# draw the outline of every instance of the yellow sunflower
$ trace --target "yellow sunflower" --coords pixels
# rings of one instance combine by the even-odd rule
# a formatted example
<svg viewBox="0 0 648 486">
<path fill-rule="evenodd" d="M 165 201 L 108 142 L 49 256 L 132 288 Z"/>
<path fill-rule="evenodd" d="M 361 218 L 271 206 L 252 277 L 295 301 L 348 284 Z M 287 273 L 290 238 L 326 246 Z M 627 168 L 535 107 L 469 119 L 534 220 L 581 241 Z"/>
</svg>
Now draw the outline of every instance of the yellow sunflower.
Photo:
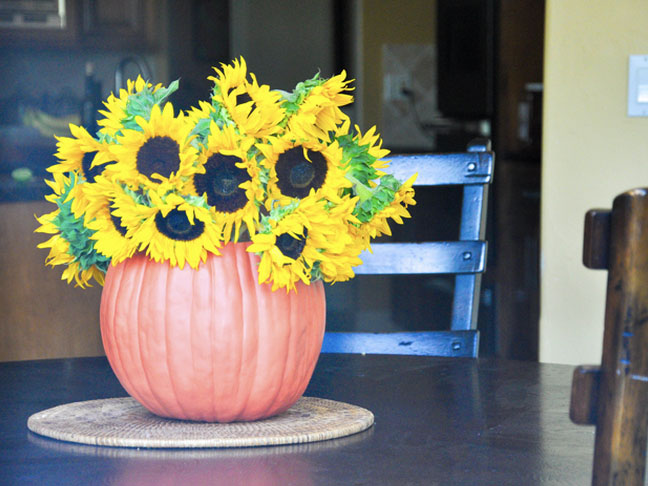
<svg viewBox="0 0 648 486">
<path fill-rule="evenodd" d="M 154 187 L 165 181 L 182 188 L 184 180 L 193 175 L 196 152 L 189 137 L 193 125 L 187 123 L 183 114 L 174 115 L 172 103 L 167 103 L 162 111 L 158 105 L 153 105 L 149 121 L 137 116 L 136 121 L 142 131 L 130 129 L 123 131 L 123 135 L 117 137 L 118 144 L 112 147 L 117 163 L 110 167 L 109 176 L 114 177 L 134 188 L 141 186 Z"/>
<path fill-rule="evenodd" d="M 345 177 L 346 171 L 341 165 L 343 152 L 336 140 L 328 144 L 312 141 L 296 142 L 292 133 L 288 133 L 279 138 L 270 138 L 267 143 L 257 144 L 257 148 L 264 156 L 262 163 L 269 171 L 267 209 L 276 201 L 283 205 L 288 204 L 293 199 L 303 199 L 309 197 L 317 199 L 323 198 L 333 202 L 338 202 L 343 190 L 352 186 L 351 182 Z"/>
<path fill-rule="evenodd" d="M 225 243 L 231 240 L 238 241 L 242 223 L 245 223 L 249 235 L 254 234 L 259 217 L 258 205 L 263 199 L 263 190 L 259 177 L 259 168 L 254 159 L 248 158 L 248 153 L 255 139 L 240 135 L 233 126 L 226 126 L 221 129 L 212 120 L 206 145 L 199 155 L 197 173 L 193 177 L 193 188 L 198 196 L 204 196 L 207 203 L 212 209 L 214 220 L 223 227 L 223 239 Z"/>
<path fill-rule="evenodd" d="M 140 221 L 132 232 L 132 238 L 137 242 L 139 251 L 146 251 L 147 255 L 152 259 L 158 262 L 167 261 L 173 266 L 183 268 L 186 262 L 193 268 L 197 268 L 200 263 L 205 261 L 208 253 L 219 255 L 221 228 L 213 223 L 210 211 L 205 208 L 187 203 L 184 199 L 176 195 L 169 195 L 163 207 L 146 208 L 144 211 L 128 214 L 123 207 L 115 211 L 116 215 L 120 216 L 125 225 L 130 226 L 127 221 L 135 219 Z"/>
<path fill-rule="evenodd" d="M 65 280 L 68 284 L 75 280 L 75 286 L 83 288 L 87 286 L 92 286 L 90 283 L 93 278 L 99 285 L 104 285 L 105 273 L 95 266 L 85 269 L 83 269 L 80 262 L 76 261 L 76 257 L 70 254 L 70 249 L 69 242 L 63 238 L 60 234 L 55 234 L 48 240 L 36 246 L 39 248 L 49 248 L 50 251 L 46 259 L 46 265 L 54 266 L 59 265 L 66 265 L 62 273 L 61 280 Z M 50 233 L 50 228 L 47 220 L 51 213 L 37 219 L 43 226 L 35 231 L 46 233 Z"/>
<path fill-rule="evenodd" d="M 382 148 L 382 140 L 376 130 L 376 126 L 372 126 L 364 135 L 361 132 L 359 127 L 355 124 L 355 131 L 354 142 L 359 146 L 365 148 L 369 156 L 377 160 L 372 165 L 378 172 L 378 177 L 384 174 L 380 169 L 388 168 L 389 161 L 384 158 L 389 155 L 390 151 L 387 149 Z M 345 121 L 338 133 L 347 133 L 349 123 Z"/>
<path fill-rule="evenodd" d="M 296 282 L 300 280 L 309 285 L 311 271 L 314 260 L 309 261 L 307 254 L 313 251 L 312 247 L 307 248 L 307 234 L 302 226 L 302 232 L 298 234 L 282 232 L 281 227 L 270 233 L 258 233 L 252 237 L 253 243 L 246 250 L 261 254 L 261 260 L 258 268 L 259 276 L 259 283 L 272 282 L 272 290 L 274 291 L 279 288 L 284 288 L 288 291 L 294 289 Z"/>
<path fill-rule="evenodd" d="M 268 85 L 259 85 L 254 74 L 250 73 L 251 82 L 247 80 L 247 68 L 245 62 L 242 58 L 240 64 L 235 60 L 233 66 L 222 66 L 222 70 L 217 70 L 218 76 L 208 78 L 216 83 L 212 98 L 212 102 L 223 107 L 226 111 L 229 118 L 236 126 L 240 133 L 255 137 L 265 137 L 276 133 L 281 130 L 280 124 L 286 114 L 281 106 L 282 98 L 280 93 L 276 91 L 271 91 Z"/>
<path fill-rule="evenodd" d="M 84 177 L 84 179 L 90 182 L 94 182 L 94 178 L 98 175 L 102 173 L 106 165 L 115 162 L 114 157 L 110 149 L 110 144 L 98 141 L 90 135 L 84 127 L 74 125 L 70 123 L 70 130 L 73 137 L 57 137 L 57 151 L 55 155 L 60 161 L 60 162 L 48 168 L 48 171 L 54 173 L 76 172 Z"/>
<path fill-rule="evenodd" d="M 120 215 L 125 214 L 134 214 L 137 204 L 129 195 L 124 192 L 123 188 L 119 183 L 100 176 L 97 180 L 88 190 L 89 205 L 85 214 L 86 218 L 86 226 L 94 232 L 90 239 L 95 240 L 95 249 L 100 253 L 111 259 L 113 265 L 118 263 L 132 256 L 137 249 L 137 244 L 130 236 L 128 232 L 135 226 L 128 227 L 128 221 Z M 130 225 L 136 225 L 140 221 L 130 221 Z"/>
<path fill-rule="evenodd" d="M 213 94 L 216 95 L 227 94 L 233 89 L 234 89 L 245 84 L 247 75 L 247 66 L 245 61 L 241 56 L 240 60 L 236 59 L 230 64 L 221 63 L 221 69 L 213 68 L 217 75 L 208 77 L 209 80 L 214 82 L 214 89 Z"/>
<path fill-rule="evenodd" d="M 403 224 L 402 218 L 407 218 L 411 217 L 407 207 L 410 205 L 415 205 L 413 184 L 417 176 L 416 173 L 406 181 L 401 186 L 395 194 L 392 202 L 373 215 L 373 218 L 360 226 L 356 234 L 357 237 L 363 239 L 367 248 L 369 247 L 369 240 L 384 235 L 391 235 L 391 230 L 389 226 L 389 219 L 394 220 L 399 224 Z"/>
<path fill-rule="evenodd" d="M 199 123 L 204 120 L 211 120 L 212 115 L 215 111 L 214 107 L 209 103 L 205 101 L 199 101 L 199 107 L 192 107 L 185 112 L 186 119 L 188 123 L 194 127 Z"/>
<path fill-rule="evenodd" d="M 48 182 L 54 193 L 46 197 L 59 208 L 38 218 L 41 225 L 37 231 L 51 235 L 40 247 L 50 249 L 47 265 L 65 264 L 63 278 L 85 287 L 93 277 L 101 283 L 108 264 L 121 262 L 140 250 L 154 260 L 183 268 L 186 263 L 196 269 L 209 253 L 218 255 L 222 244 L 248 238 L 252 241 L 247 250 L 260 255 L 259 282 L 272 282 L 272 288 L 294 289 L 299 280 L 308 284 L 315 279 L 334 282 L 352 279 L 362 250 L 370 247 L 371 238 L 390 233 L 389 220 L 401 223 L 414 201 L 413 178 L 402 184 L 388 173 L 387 153 L 374 127 L 364 133 L 350 131 L 351 123 L 341 108 L 352 101 L 349 83 L 344 72 L 327 80 L 317 76 L 296 85 L 291 94 L 272 90 L 249 72 L 243 57 L 214 70 L 211 98 L 178 115 L 166 100 L 179 84 L 153 86 L 140 77 L 106 100 L 96 139 L 81 127 L 71 126 L 71 136 L 58 138 L 57 164 L 49 169 L 55 179 Z"/>
<path fill-rule="evenodd" d="M 252 244 L 246 250 L 260 254 L 261 260 L 258 268 L 259 274 L 259 283 L 272 281 L 272 289 L 284 288 L 288 291 L 295 288 L 296 282 L 300 280 L 308 284 L 311 280 L 311 274 L 316 264 L 336 258 L 347 259 L 353 256 L 347 254 L 350 236 L 346 228 L 345 218 L 333 217 L 326 207 L 325 201 L 317 201 L 313 199 L 300 200 L 291 211 L 281 207 L 271 212 L 263 229 L 252 236 Z M 345 209 L 348 219 L 352 218 L 351 214 L 352 202 L 350 207 Z"/>
<path fill-rule="evenodd" d="M 71 190 L 70 196 L 74 199 L 72 209 L 77 217 L 84 212 L 88 201 L 85 193 L 89 184 L 94 182 L 96 177 L 103 173 L 106 167 L 114 163 L 116 159 L 112 153 L 112 145 L 105 142 L 99 142 L 90 135 L 85 128 L 70 124 L 70 129 L 73 137 L 57 137 L 57 151 L 54 155 L 61 161 L 46 170 L 54 174 L 73 173 L 81 175 L 83 179 L 78 181 Z"/>
<path fill-rule="evenodd" d="M 326 282 L 332 283 L 349 280 L 355 276 L 353 268 L 362 263 L 359 256 L 364 248 L 362 240 L 355 237 L 354 230 L 359 223 L 353 212 L 358 199 L 346 196 L 340 204 L 329 207 L 327 219 L 329 223 L 328 234 L 324 235 L 328 244 L 316 243 L 321 249 L 321 260 L 319 264 L 319 271 Z"/>
<path fill-rule="evenodd" d="M 38 248 L 49 248 L 49 253 L 46 259 L 46 264 L 52 266 L 61 265 L 65 266 L 61 279 L 70 282 L 75 281 L 75 285 L 83 288 L 90 285 L 92 279 L 103 285 L 107 260 L 102 258 L 79 258 L 78 254 L 85 256 L 93 253 L 92 245 L 87 245 L 89 231 L 84 228 L 81 221 L 74 218 L 71 211 L 71 202 L 67 196 L 71 187 L 74 183 L 71 178 L 59 173 L 53 173 L 53 181 L 45 181 L 54 192 L 44 198 L 60 207 L 35 219 L 42 225 L 34 231 L 52 235 L 48 240 L 37 245 Z M 71 248 L 70 235 L 74 238 L 75 248 Z"/>
<path fill-rule="evenodd" d="M 123 120 L 128 117 L 127 110 L 127 104 L 130 96 L 135 93 L 141 92 L 146 87 L 150 88 L 154 92 L 161 88 L 161 83 L 154 86 L 150 83 L 148 83 L 139 75 L 136 80 L 127 80 L 127 88 L 120 90 L 117 97 L 112 92 L 104 103 L 105 109 L 98 112 L 105 117 L 96 122 L 100 126 L 99 133 L 114 137 L 122 131 L 123 127 Z"/>
<path fill-rule="evenodd" d="M 351 239 L 351 243 L 346 247 L 344 252 L 338 253 L 328 253 L 327 258 L 322 260 L 319 265 L 319 269 L 325 282 L 331 283 L 347 281 L 355 277 L 354 267 L 359 266 L 362 262 L 359 256 L 363 249 L 360 243 L 356 239 Z"/>
<path fill-rule="evenodd" d="M 340 107 L 353 102 L 353 97 L 345 92 L 351 89 L 347 86 L 351 81 L 346 79 L 346 73 L 344 72 L 327 80 L 323 84 L 313 87 L 301 102 L 296 113 L 288 119 L 287 128 L 301 138 L 327 140 L 330 131 L 334 131 L 339 124 L 348 121 L 348 116 L 341 111 Z"/>
</svg>

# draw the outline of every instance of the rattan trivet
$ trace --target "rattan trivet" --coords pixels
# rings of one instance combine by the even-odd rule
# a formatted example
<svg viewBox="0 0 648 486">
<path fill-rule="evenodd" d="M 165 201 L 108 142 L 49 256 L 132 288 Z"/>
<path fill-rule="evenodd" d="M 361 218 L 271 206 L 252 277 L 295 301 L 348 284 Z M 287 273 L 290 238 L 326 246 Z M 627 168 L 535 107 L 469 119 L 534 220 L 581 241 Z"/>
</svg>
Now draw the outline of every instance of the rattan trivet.
<svg viewBox="0 0 648 486">
<path fill-rule="evenodd" d="M 363 431 L 373 425 L 374 417 L 369 410 L 342 402 L 310 397 L 303 397 L 287 411 L 277 416 L 254 422 L 237 422 L 224 424 L 195 422 L 167 419 L 152 414 L 132 398 L 128 397 L 77 402 L 58 406 L 32 415 L 27 424 L 31 431 L 50 438 L 79 443 L 106 446 L 160 448 L 197 448 L 261 446 L 305 443 L 342 437 Z"/>
</svg>

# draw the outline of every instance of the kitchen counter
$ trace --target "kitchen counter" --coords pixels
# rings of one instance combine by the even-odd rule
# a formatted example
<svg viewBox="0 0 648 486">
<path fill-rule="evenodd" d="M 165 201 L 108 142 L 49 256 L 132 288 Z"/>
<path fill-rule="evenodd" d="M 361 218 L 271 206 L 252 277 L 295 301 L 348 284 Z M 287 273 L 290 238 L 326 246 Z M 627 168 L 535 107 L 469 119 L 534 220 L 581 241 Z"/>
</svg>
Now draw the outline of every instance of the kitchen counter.
<svg viewBox="0 0 648 486">
<path fill-rule="evenodd" d="M 0 126 L 0 202 L 33 201 L 43 200 L 43 196 L 52 192 L 43 180 L 51 175 L 45 169 L 58 161 L 54 155 L 56 151 L 56 141 L 54 137 L 46 137 L 34 128 L 23 126 Z M 25 180 L 17 180 L 11 175 L 17 169 L 26 173 Z"/>
<path fill-rule="evenodd" d="M 49 239 L 51 235 L 33 232 L 40 226 L 35 217 L 54 211 L 55 205 L 42 199 L 32 201 L 0 202 L 0 287 L 3 291 L 0 295 L 0 360 L 40 359 L 67 356 L 87 356 L 103 354 L 98 321 L 101 286 L 95 284 L 91 289 L 81 289 L 61 279 L 63 268 L 46 266 L 45 261 L 49 251 L 36 246 Z M 31 194 L 29 189 L 23 188 L 8 196 L 25 198 Z"/>
</svg>

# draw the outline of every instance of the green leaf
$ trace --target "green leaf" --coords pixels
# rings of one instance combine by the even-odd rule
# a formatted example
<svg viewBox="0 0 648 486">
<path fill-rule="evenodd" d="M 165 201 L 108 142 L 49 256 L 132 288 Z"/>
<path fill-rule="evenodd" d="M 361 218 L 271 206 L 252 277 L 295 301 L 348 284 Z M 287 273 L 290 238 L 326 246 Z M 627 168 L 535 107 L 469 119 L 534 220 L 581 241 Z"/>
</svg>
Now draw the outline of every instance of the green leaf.
<svg viewBox="0 0 648 486">
<path fill-rule="evenodd" d="M 90 268 L 94 265 L 104 272 L 107 270 L 110 259 L 98 253 L 94 248 L 94 241 L 90 237 L 95 233 L 86 227 L 82 218 L 76 218 L 71 210 L 72 201 L 65 201 L 67 198 L 71 189 L 79 184 L 85 183 L 79 176 L 74 173 L 69 173 L 70 181 L 64 188 L 61 195 L 56 200 L 59 211 L 53 222 L 61 234 L 61 237 L 67 241 L 69 245 L 68 253 L 74 257 L 74 261 L 78 262 L 82 270 L 86 270 Z"/>
</svg>

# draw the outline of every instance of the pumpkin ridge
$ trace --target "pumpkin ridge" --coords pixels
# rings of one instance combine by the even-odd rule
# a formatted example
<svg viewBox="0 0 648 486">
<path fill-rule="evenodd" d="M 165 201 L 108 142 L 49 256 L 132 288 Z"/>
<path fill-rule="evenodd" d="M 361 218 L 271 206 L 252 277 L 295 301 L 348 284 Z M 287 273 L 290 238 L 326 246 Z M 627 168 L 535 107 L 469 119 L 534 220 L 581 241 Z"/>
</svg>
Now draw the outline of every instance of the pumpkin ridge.
<svg viewBox="0 0 648 486">
<path fill-rule="evenodd" d="M 193 349 L 194 321 L 194 302 L 196 301 L 194 289 L 196 289 L 196 280 L 199 276 L 201 270 L 199 262 L 199 268 L 191 272 L 191 288 L 192 290 L 189 294 L 188 310 L 189 316 L 189 325 L 187 330 L 188 334 L 187 339 L 189 344 Z M 195 353 L 191 353 L 191 361 L 189 369 L 193 377 L 199 376 L 199 371 L 196 366 L 196 357 Z M 189 403 L 190 406 L 195 404 Z"/>
<path fill-rule="evenodd" d="M 248 314 L 242 310 L 252 310 L 246 298 L 247 296 L 246 292 L 247 288 L 242 281 L 242 275 L 245 275 L 240 270 L 240 265 L 245 262 L 240 259 L 239 247 L 244 244 L 234 243 L 230 243 L 233 260 L 233 266 L 236 271 L 235 278 L 232 279 L 236 286 L 238 293 L 236 302 L 240 302 L 241 311 L 240 330 L 240 341 L 236 342 L 237 373 L 241 374 L 241 370 L 246 366 L 244 359 L 247 350 L 245 346 L 247 339 L 247 333 L 249 322 Z M 249 394 L 243 398 L 243 390 L 241 390 L 240 383 L 237 381 L 235 395 L 238 399 L 236 402 L 239 408 L 234 412 L 237 416 L 241 416 L 245 411 L 250 398 Z"/>
<path fill-rule="evenodd" d="M 255 255 L 247 253 L 246 248 L 250 243 L 235 243 L 237 281 L 241 297 L 242 309 L 248 309 L 255 314 L 253 317 L 248 316 L 247 312 L 243 313 L 242 326 L 242 341 L 240 345 L 243 352 L 239 353 L 242 361 L 246 353 L 251 351 L 245 347 L 251 342 L 246 335 L 250 334 L 251 327 L 255 326 L 252 333 L 256 337 L 255 346 L 251 353 L 254 358 L 254 366 L 252 383 L 246 386 L 247 395 L 245 399 L 242 403 L 243 407 L 239 414 L 247 415 L 250 403 L 257 379 L 259 361 L 258 357 L 259 343 L 259 322 L 261 298 L 260 285 L 255 285 L 255 274 L 254 270 L 255 266 Z M 251 299 L 248 292 L 251 287 L 255 299 Z"/>
<path fill-rule="evenodd" d="M 313 312 L 312 317 L 312 321 L 310 325 L 314 325 L 315 322 L 321 322 L 325 324 L 320 327 L 317 337 L 317 346 L 314 352 L 317 355 L 310 371 L 309 382 L 321 352 L 321 348 L 325 334 L 326 322 L 326 301 L 324 283 L 321 279 L 311 283 L 314 287 L 315 291 L 311 298 L 311 305 L 308 305 L 310 309 L 316 308 L 317 313 Z"/>
<path fill-rule="evenodd" d="M 142 355 L 142 348 L 140 344 L 141 316 L 141 299 L 144 286 L 143 286 L 148 268 L 149 268 L 146 261 L 142 260 L 142 264 L 138 265 L 136 269 L 141 270 L 141 275 L 136 290 L 134 306 L 136 310 L 136 332 L 134 333 L 136 336 L 136 342 L 137 354 L 139 358 L 139 369 L 136 371 L 144 376 L 146 385 L 149 391 L 149 396 L 155 404 L 158 409 L 164 409 L 164 407 L 159 399 L 156 395 L 154 389 L 151 384 L 150 378 L 147 371 L 149 367 L 143 366 L 144 359 Z M 130 329 L 130 322 L 129 324 L 129 331 Z"/>
<path fill-rule="evenodd" d="M 103 329 L 101 334 L 102 338 L 102 343 L 111 367 L 121 369 L 118 362 L 111 355 L 113 349 L 117 346 L 114 342 L 115 338 L 113 334 L 114 330 L 112 324 L 114 317 L 117 302 L 114 289 L 116 285 L 113 280 L 115 277 L 116 268 L 109 267 L 107 273 L 106 279 L 102 293 L 100 309 L 100 325 Z"/>
<path fill-rule="evenodd" d="M 125 292 L 127 285 L 129 288 L 131 283 L 123 271 L 123 267 L 115 268 L 119 277 L 118 284 L 114 293 L 114 305 L 112 309 L 112 317 L 110 320 L 110 333 L 113 339 L 112 355 L 115 362 L 115 366 L 119 371 L 119 381 L 124 381 L 123 385 L 129 394 L 136 389 L 131 382 L 128 371 L 128 367 L 121 355 L 122 348 L 120 336 L 120 326 L 116 318 L 116 313 L 117 304 L 121 301 L 123 297 L 122 293 Z M 128 321 L 124 324 L 128 327 Z"/>
<path fill-rule="evenodd" d="M 297 326 L 300 318 L 304 314 L 308 314 L 309 318 L 306 327 L 298 326 L 300 333 L 296 336 L 292 336 L 298 343 L 291 343 L 290 349 L 294 348 L 299 349 L 304 353 L 310 353 L 313 339 L 312 335 L 314 331 L 311 327 L 313 324 L 311 315 L 312 311 L 314 298 L 312 285 L 307 285 L 299 281 L 295 292 L 300 292 L 306 296 L 294 301 L 296 308 L 292 311 L 291 318 L 296 319 L 293 325 Z M 301 360 L 295 359 L 295 353 L 291 357 L 289 369 L 291 373 L 291 381 L 302 383 L 299 389 L 293 389 L 293 394 L 290 398 L 292 401 L 298 399 L 303 393 L 308 382 L 307 378 L 310 364 L 301 362 Z"/>
<path fill-rule="evenodd" d="M 212 291 L 213 287 L 213 264 L 214 258 L 210 254 L 205 262 L 201 263 L 198 269 L 191 271 L 189 304 L 190 308 L 189 332 L 187 344 L 192 348 L 191 356 L 193 371 L 191 375 L 193 383 L 200 383 L 201 392 L 199 399 L 195 400 L 183 397 L 183 403 L 187 404 L 191 410 L 193 417 L 198 417 L 202 420 L 212 420 L 217 406 L 214 394 L 215 393 L 214 360 L 216 349 L 212 340 L 214 336 L 214 324 L 213 319 L 215 306 L 217 301 Z"/>
<path fill-rule="evenodd" d="M 173 377 L 172 368 L 170 361 L 171 353 L 169 351 L 170 346 L 169 333 L 169 314 L 166 310 L 169 297 L 173 293 L 170 287 L 171 276 L 175 270 L 175 268 L 165 264 L 158 264 L 164 269 L 165 283 L 164 299 L 160 299 L 164 302 L 164 312 L 162 313 L 164 316 L 164 325 L 165 350 L 164 354 L 168 377 L 168 382 L 172 392 L 164 395 L 166 399 L 170 394 L 182 416 L 188 416 L 178 397 L 178 390 Z M 165 399 L 165 409 L 168 409 L 170 404 Z M 173 415 L 167 411 L 168 415 Z"/>
<path fill-rule="evenodd" d="M 108 277 L 108 273 L 114 273 L 114 268 L 112 271 L 109 265 L 106 279 L 104 283 L 104 289 L 102 289 L 101 303 L 100 308 L 100 325 L 103 327 L 101 335 L 102 339 L 102 343 L 107 355 L 108 355 L 108 350 L 111 349 L 111 337 L 108 332 L 109 323 L 111 319 L 111 312 L 114 313 L 114 308 L 116 304 L 113 298 L 112 285 L 112 281 Z M 106 332 L 104 333 L 104 328 Z"/>
<path fill-rule="evenodd" d="M 210 386 L 208 395 L 209 397 L 209 412 L 213 414 L 215 407 L 215 379 L 214 360 L 209 358 L 210 372 Z M 215 314 L 216 299 L 210 297 L 209 302 L 209 313 L 210 321 L 208 322 L 209 348 L 213 350 L 214 338 L 214 332 L 213 317 Z M 210 283 L 209 290 L 213 289 L 214 275 L 214 260 L 212 256 L 208 255 L 206 260 L 204 263 L 204 271 L 207 272 Z"/>
<path fill-rule="evenodd" d="M 291 333 L 289 337 L 290 341 L 288 348 L 289 354 L 286 360 L 286 367 L 290 374 L 290 381 L 302 381 L 302 374 L 300 368 L 300 360 L 296 358 L 295 350 L 300 349 L 303 353 L 303 343 L 298 342 L 304 335 L 310 333 L 310 329 L 304 329 L 299 326 L 299 320 L 303 319 L 302 314 L 308 312 L 310 303 L 312 298 L 312 290 L 309 286 L 299 285 L 294 292 L 301 292 L 306 294 L 306 304 L 304 305 L 303 295 L 299 299 L 295 298 L 291 299 L 291 329 Z M 303 390 L 294 390 L 293 393 L 299 395 L 290 399 L 297 399 L 303 392 Z M 297 333 L 292 332 L 295 327 L 301 332 Z"/>
<path fill-rule="evenodd" d="M 259 283 L 255 285 L 251 285 L 255 290 L 257 296 L 256 299 L 257 305 L 256 307 L 257 315 L 254 321 L 257 327 L 255 331 L 258 339 L 255 351 L 255 356 L 258 356 L 260 336 L 261 320 L 265 320 L 269 319 L 268 313 L 272 316 L 277 315 L 275 307 L 276 299 L 268 299 L 267 295 L 269 287 L 269 283 Z M 274 395 L 271 400 L 267 399 L 267 395 L 265 392 L 263 395 L 267 403 L 266 407 L 261 411 L 257 410 L 256 415 L 264 416 L 268 415 L 268 411 L 275 405 L 277 394 Z M 254 375 L 255 378 L 250 389 L 251 392 L 257 393 L 257 383 L 259 375 L 257 371 L 258 367 L 258 357 L 257 359 L 257 364 Z M 252 282 L 258 282 L 258 271 L 254 273 L 254 263 L 256 262 L 251 261 L 253 269 Z M 271 383 L 274 383 L 274 378 Z"/>
<path fill-rule="evenodd" d="M 309 285 L 308 298 L 304 304 L 303 312 L 308 312 L 310 318 L 304 333 L 306 342 L 299 345 L 299 349 L 304 349 L 306 353 L 313 355 L 312 359 L 304 360 L 300 360 L 295 367 L 296 373 L 299 373 L 301 381 L 303 385 L 300 395 L 304 392 L 313 373 L 320 353 L 324 330 L 325 326 L 317 327 L 317 323 L 325 323 L 325 311 L 323 316 L 321 311 L 325 306 L 325 297 L 323 284 L 321 280 L 316 280 Z M 297 399 L 299 395 L 294 398 Z"/>
<path fill-rule="evenodd" d="M 150 303 L 158 296 L 154 293 L 155 287 L 152 288 L 147 282 L 159 280 L 158 269 L 155 263 L 144 255 L 140 255 L 137 263 L 144 268 L 144 272 L 143 283 L 140 296 L 141 305 L 137 309 L 137 323 L 138 335 L 142 327 L 142 323 L 146 322 L 146 317 L 142 318 L 142 313 L 146 311 L 150 316 Z M 140 345 L 140 354 L 142 358 L 142 362 L 145 363 L 144 370 L 146 374 L 146 379 L 152 390 L 155 404 L 149 402 L 147 405 L 152 408 L 156 405 L 160 414 L 168 414 L 167 398 L 159 391 L 157 383 L 159 379 L 155 376 L 151 377 L 148 370 L 152 370 L 151 365 L 155 360 L 156 349 L 151 350 L 149 344 L 144 354 L 144 350 Z M 156 323 L 151 324 L 149 318 L 148 324 L 149 328 L 144 329 L 142 335 L 149 336 L 154 333 L 155 329 L 151 329 L 150 327 L 155 327 Z"/>
<path fill-rule="evenodd" d="M 311 292 L 309 294 L 309 298 L 306 304 L 310 317 L 308 324 L 309 333 L 307 337 L 307 352 L 313 355 L 310 361 L 302 361 L 300 369 L 304 386 L 303 393 L 308 385 L 316 366 L 321 349 L 325 328 L 325 310 L 326 302 L 323 283 L 320 279 L 310 283 Z M 315 327 L 317 323 L 323 323 L 324 325 Z"/>
<path fill-rule="evenodd" d="M 283 368 L 281 372 L 281 379 L 272 400 L 269 404 L 268 408 L 264 410 L 264 414 L 269 414 L 271 410 L 277 406 L 277 402 L 283 402 L 283 390 L 288 384 L 293 382 L 293 376 L 289 376 L 289 382 L 286 382 L 287 373 L 290 369 L 290 363 L 292 347 L 290 341 L 293 333 L 293 329 L 296 324 L 295 319 L 296 314 L 294 305 L 297 301 L 295 294 L 291 293 L 285 293 L 288 300 L 288 312 L 289 322 L 287 322 L 287 334 L 280 344 L 282 347 L 281 352 L 286 358 L 282 360 Z M 284 317 L 285 306 L 281 304 L 280 314 Z M 280 301 L 272 300 L 273 305 L 278 305 Z M 297 292 L 295 290 L 291 292 Z"/>
<path fill-rule="evenodd" d="M 217 365 L 217 371 L 228 377 L 235 376 L 243 377 L 249 375 L 248 363 L 257 358 L 254 352 L 250 357 L 248 352 L 246 331 L 250 312 L 254 307 L 246 300 L 250 297 L 248 288 L 239 268 L 245 261 L 241 259 L 241 246 L 245 243 L 236 243 L 230 242 L 223 248 L 221 257 L 212 257 L 214 262 L 214 289 L 217 289 L 218 295 L 216 300 L 219 306 L 216 312 L 219 333 L 227 331 L 226 344 L 231 350 L 229 363 L 224 364 L 220 358 L 216 361 Z M 219 421 L 231 421 L 245 415 L 250 396 L 244 392 L 249 391 L 249 386 L 240 379 L 233 380 L 229 377 L 224 384 L 216 384 L 215 395 L 218 400 L 223 400 L 223 393 L 232 397 L 230 404 L 224 408 L 220 403 L 216 404 L 216 414 Z M 222 349 L 224 342 L 220 341 L 214 349 Z M 226 307 L 228 312 L 223 312 Z"/>
</svg>

